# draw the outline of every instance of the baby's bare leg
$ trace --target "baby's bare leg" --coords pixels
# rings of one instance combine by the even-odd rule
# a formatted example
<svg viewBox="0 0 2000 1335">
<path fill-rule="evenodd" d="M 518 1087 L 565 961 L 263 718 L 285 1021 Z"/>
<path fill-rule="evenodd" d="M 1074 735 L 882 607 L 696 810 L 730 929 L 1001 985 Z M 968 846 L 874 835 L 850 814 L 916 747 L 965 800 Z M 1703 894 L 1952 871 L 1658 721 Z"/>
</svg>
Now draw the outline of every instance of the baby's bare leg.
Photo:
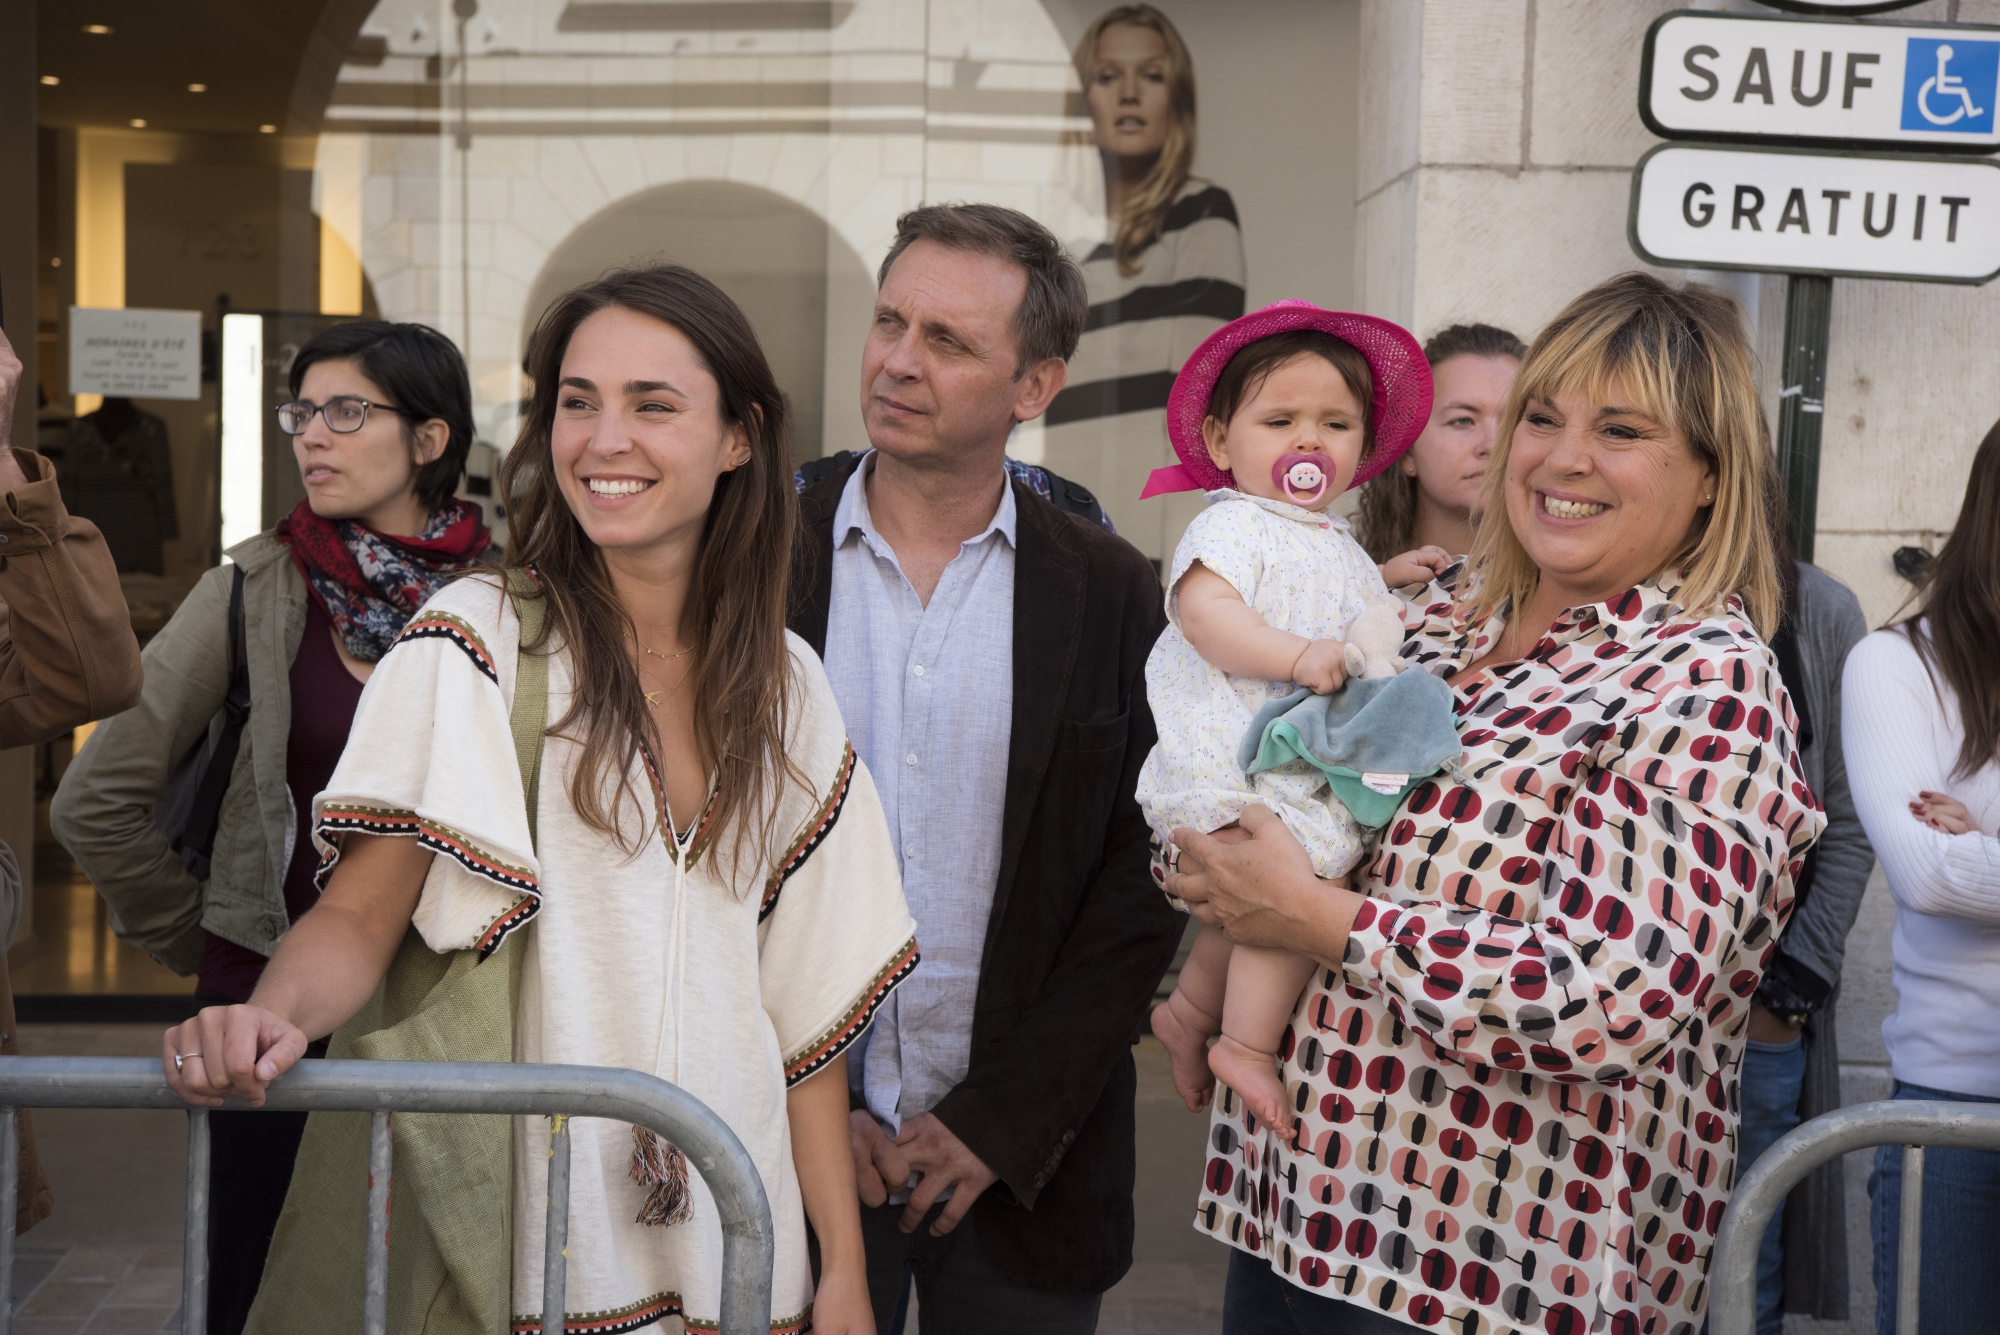
<svg viewBox="0 0 2000 1335">
<path fill-rule="evenodd" d="M 1283 1131 L 1290 1128 L 1292 1116 L 1277 1069 L 1276 1049 L 1303 989 L 1317 967 L 1310 957 L 1288 951 L 1237 945 L 1230 954 L 1221 1038 L 1208 1057 L 1214 1076 L 1230 1086 L 1259 1119 Z"/>
<path fill-rule="evenodd" d="M 1229 961 L 1233 946 L 1221 932 L 1204 926 L 1181 971 L 1176 988 L 1152 1013 L 1152 1030 L 1169 1052 L 1175 1086 L 1191 1112 L 1205 1108 L 1212 1094 L 1214 1079 L 1207 1065 L 1207 1039 L 1221 1030 Z"/>
</svg>

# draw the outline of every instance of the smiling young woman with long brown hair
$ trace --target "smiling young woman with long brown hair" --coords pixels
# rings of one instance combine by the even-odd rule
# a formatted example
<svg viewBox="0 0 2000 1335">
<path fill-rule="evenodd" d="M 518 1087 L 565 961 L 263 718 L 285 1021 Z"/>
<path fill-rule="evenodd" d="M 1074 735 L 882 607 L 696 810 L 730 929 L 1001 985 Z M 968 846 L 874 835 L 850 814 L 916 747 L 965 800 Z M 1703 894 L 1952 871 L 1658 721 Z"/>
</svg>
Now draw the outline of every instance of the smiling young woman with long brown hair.
<svg viewBox="0 0 2000 1335">
<path fill-rule="evenodd" d="M 194 1103 L 261 1092 L 314 1037 L 343 1025 L 334 1055 L 508 1059 L 630 1068 L 671 1080 L 716 1110 L 758 1161 L 777 1225 L 773 1331 L 872 1332 L 851 1155 L 844 1051 L 915 962 L 913 933 L 875 789 L 848 743 L 819 661 L 783 628 L 794 515 L 784 404 L 746 318 L 713 284 L 682 268 L 619 272 L 559 298 L 537 328 L 529 357 L 535 400 L 502 476 L 514 537 L 508 581 L 477 575 L 445 589 L 420 611 L 380 665 L 338 769 L 313 808 L 325 895 L 283 943 L 249 1005 L 209 1010 L 165 1036 L 167 1076 Z M 399 1119 L 392 1303 L 423 1329 L 539 1329 L 546 1147 L 541 1126 L 517 1118 L 509 1145 L 487 1146 L 467 1127 L 447 1160 Z M 676 1315 L 696 1327 L 719 1317 L 721 1251 L 713 1204 L 678 1152 L 647 1133 L 592 1119 L 574 1125 L 567 1326 L 627 1331 Z M 355 1142 L 330 1118 L 311 1128 L 250 1327 L 257 1331 L 352 1330 L 360 1291 L 352 1257 L 328 1254 L 337 1174 L 325 1168 Z M 539 778 L 519 748 L 537 687 L 547 692 Z M 395 1022 L 396 998 L 442 972 L 417 1008 L 426 1028 Z M 463 1219 L 509 1219 L 498 1235 L 466 1239 Z M 478 1181 L 445 1166 L 499 1161 L 510 1169 Z M 820 1247 L 818 1293 L 806 1263 L 807 1218 Z M 406 1277 L 442 1274 L 434 1289 Z"/>
</svg>

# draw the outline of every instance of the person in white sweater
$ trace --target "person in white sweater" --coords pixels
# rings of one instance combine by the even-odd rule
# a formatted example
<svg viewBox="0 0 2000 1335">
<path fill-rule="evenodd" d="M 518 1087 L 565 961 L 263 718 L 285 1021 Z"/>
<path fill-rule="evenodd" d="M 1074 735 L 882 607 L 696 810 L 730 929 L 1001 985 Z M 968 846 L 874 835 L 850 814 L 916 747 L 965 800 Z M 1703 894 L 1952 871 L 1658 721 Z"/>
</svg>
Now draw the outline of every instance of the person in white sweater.
<svg viewBox="0 0 2000 1335">
<path fill-rule="evenodd" d="M 1843 683 L 1843 739 L 1854 802 L 1896 900 L 1893 957 L 1897 1007 L 1882 1025 L 1897 1098 L 2000 1103 L 2000 675 L 1992 667 L 2000 657 L 2000 424 L 1994 425 L 1976 453 L 1958 523 L 1924 578 L 1922 612 L 1863 640 L 1847 659 Z M 1920 1328 L 1928 1335 L 1991 1332 L 2000 1303 L 2000 1153 L 1932 1149 L 1924 1171 Z M 1890 1335 L 1895 1325 L 1902 1150 L 1880 1147 L 1870 1185 L 1878 1335 Z"/>
</svg>

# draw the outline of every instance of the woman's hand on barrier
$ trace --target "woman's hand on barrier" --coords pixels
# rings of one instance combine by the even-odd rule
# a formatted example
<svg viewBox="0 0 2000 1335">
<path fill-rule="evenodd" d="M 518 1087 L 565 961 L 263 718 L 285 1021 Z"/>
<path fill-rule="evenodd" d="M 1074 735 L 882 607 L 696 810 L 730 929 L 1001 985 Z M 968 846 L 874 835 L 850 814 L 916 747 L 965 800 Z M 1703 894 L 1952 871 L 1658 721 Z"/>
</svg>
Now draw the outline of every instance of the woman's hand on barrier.
<svg viewBox="0 0 2000 1335">
<path fill-rule="evenodd" d="M 1277 816 L 1259 803 L 1243 810 L 1237 830 L 1208 834 L 1177 828 L 1170 837 L 1178 852 L 1177 868 L 1166 876 L 1166 892 L 1187 902 L 1191 913 L 1206 925 L 1220 929 L 1235 943 L 1300 951 L 1330 964 L 1338 961 L 1344 951 L 1347 931 L 1361 900 L 1342 881 L 1317 878 L 1309 854 Z"/>
<path fill-rule="evenodd" d="M 1910 802 L 1909 807 L 1913 817 L 1933 829 L 1951 835 L 1963 834 L 1974 829 L 1974 823 L 1967 808 L 1961 803 L 1947 794 L 1925 790 L 1921 792 L 1918 799 Z"/>
<path fill-rule="evenodd" d="M 168 1086 L 193 1106 L 218 1106 L 228 1097 L 242 1098 L 252 1107 L 262 1106 L 267 1085 L 299 1060 L 309 1040 L 299 1028 L 270 1011 L 250 1005 L 208 1007 L 192 1019 L 167 1030 L 163 1039 L 163 1067 Z"/>
</svg>

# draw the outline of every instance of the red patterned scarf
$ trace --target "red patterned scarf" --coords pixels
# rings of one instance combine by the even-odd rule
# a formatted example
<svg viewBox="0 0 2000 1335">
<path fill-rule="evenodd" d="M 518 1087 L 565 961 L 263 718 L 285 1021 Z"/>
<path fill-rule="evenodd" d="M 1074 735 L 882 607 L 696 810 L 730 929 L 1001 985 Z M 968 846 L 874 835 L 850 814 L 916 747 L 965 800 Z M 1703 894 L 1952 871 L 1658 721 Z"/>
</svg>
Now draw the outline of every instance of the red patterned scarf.
<svg viewBox="0 0 2000 1335">
<path fill-rule="evenodd" d="M 288 545 L 291 557 L 351 655 L 370 663 L 381 659 L 412 614 L 452 575 L 479 562 L 493 545 L 478 508 L 455 498 L 434 512 L 422 534 L 412 537 L 384 535 L 350 520 L 329 520 L 314 513 L 304 499 L 274 530 L 278 539 Z"/>
</svg>

